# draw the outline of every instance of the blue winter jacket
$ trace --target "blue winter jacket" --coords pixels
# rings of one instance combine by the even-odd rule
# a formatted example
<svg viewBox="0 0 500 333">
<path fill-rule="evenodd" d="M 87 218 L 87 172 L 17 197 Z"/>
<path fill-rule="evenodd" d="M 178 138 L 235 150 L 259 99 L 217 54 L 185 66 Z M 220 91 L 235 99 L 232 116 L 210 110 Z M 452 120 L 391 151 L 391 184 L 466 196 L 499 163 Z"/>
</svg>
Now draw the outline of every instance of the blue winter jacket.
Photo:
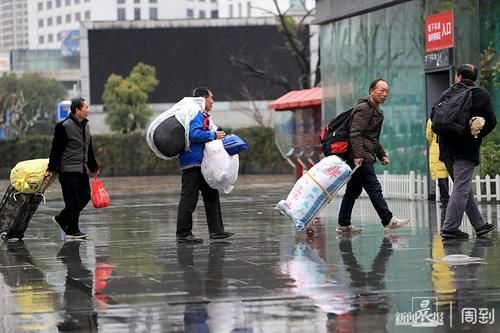
<svg viewBox="0 0 500 333">
<path fill-rule="evenodd" d="M 190 141 L 190 151 L 182 151 L 179 155 L 179 161 L 181 170 L 189 168 L 195 166 L 200 166 L 203 159 L 203 156 L 205 143 L 213 140 L 217 137 L 215 132 L 203 127 L 203 122 L 205 117 L 201 110 L 190 123 L 189 139 Z"/>
</svg>

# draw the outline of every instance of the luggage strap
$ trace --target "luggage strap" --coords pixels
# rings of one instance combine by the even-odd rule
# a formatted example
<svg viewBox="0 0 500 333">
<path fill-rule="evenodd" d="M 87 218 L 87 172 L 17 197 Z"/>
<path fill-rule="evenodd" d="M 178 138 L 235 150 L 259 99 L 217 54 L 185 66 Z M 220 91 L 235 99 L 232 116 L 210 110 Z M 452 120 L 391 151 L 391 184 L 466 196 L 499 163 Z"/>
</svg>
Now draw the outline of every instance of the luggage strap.
<svg viewBox="0 0 500 333">
<path fill-rule="evenodd" d="M 309 169 L 306 173 L 321 189 L 324 192 L 328 199 L 328 203 L 329 203 L 334 199 L 334 195 L 327 191 L 327 189 L 316 179 L 309 173 Z M 353 173 L 358 169 L 360 165 L 359 165 L 355 167 L 350 174 L 341 184 L 338 188 L 340 188 L 344 186 L 350 179 Z"/>
<path fill-rule="evenodd" d="M 333 200 L 334 196 L 330 193 L 329 193 L 325 187 L 308 172 L 306 172 L 306 175 L 308 175 L 321 189 L 324 192 L 328 199 L 328 203 L 329 203 Z"/>
<path fill-rule="evenodd" d="M 33 195 L 37 196 L 36 195 L 42 196 L 43 202 L 45 205 L 46 203 L 46 198 L 44 194 L 45 193 L 39 192 L 37 192 Z M 12 199 L 13 197 L 14 201 L 17 201 L 16 195 L 21 194 L 23 193 L 21 192 L 15 192 L 12 195 Z"/>
</svg>

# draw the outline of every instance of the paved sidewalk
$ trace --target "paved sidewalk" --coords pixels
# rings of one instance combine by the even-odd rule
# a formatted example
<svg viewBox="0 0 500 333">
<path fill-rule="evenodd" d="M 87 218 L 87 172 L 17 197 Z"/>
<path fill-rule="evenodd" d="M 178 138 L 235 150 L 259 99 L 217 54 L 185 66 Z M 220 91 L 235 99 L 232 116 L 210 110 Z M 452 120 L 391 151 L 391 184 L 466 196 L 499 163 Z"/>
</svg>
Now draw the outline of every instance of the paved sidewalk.
<svg viewBox="0 0 500 333">
<path fill-rule="evenodd" d="M 49 219 L 64 205 L 57 184 L 47 192 L 47 204 L 40 207 L 22 242 L 5 242 L 0 247 L 0 333 L 39 332 L 315 332 L 498 332 L 500 308 L 500 238 L 497 230 L 487 237 L 477 238 L 464 222 L 464 230 L 471 234 L 470 240 L 442 242 L 437 233 L 439 212 L 435 205 L 426 201 L 389 201 L 389 205 L 398 215 L 412 217 L 412 226 L 385 234 L 368 201 L 364 199 L 356 204 L 352 223 L 363 228 L 363 233 L 358 237 L 338 236 L 335 231 L 339 200 L 334 200 L 321 215 L 311 238 L 295 230 L 291 223 L 273 207 L 286 196 L 293 185 L 292 176 L 241 176 L 232 193 L 220 196 L 226 229 L 237 234 L 224 242 L 209 242 L 202 200 L 195 214 L 194 233 L 205 240 L 202 245 L 176 245 L 175 240 L 175 225 L 180 186 L 178 176 L 120 178 L 103 178 L 104 183 L 111 195 L 112 206 L 98 210 L 88 206 L 81 214 L 81 229 L 89 234 L 88 241 L 66 241 Z M 500 205 L 483 205 L 481 209 L 490 222 L 498 225 Z"/>
</svg>

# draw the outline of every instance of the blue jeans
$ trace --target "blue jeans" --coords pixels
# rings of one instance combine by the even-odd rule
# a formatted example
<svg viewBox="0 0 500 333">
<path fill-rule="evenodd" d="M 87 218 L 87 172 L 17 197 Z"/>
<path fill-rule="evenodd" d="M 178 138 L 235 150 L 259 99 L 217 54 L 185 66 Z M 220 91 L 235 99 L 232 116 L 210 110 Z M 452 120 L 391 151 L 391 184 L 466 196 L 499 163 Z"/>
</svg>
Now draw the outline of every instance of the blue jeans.
<svg viewBox="0 0 500 333">
<path fill-rule="evenodd" d="M 382 188 L 375 173 L 374 166 L 374 162 L 363 162 L 361 166 L 355 171 L 347 184 L 346 190 L 341 205 L 338 218 L 338 225 L 345 226 L 351 225 L 351 215 L 356 199 L 358 199 L 364 188 L 367 193 L 372 204 L 380 218 L 383 225 L 385 226 L 389 223 L 393 216 L 392 212 L 390 211 L 382 193 Z"/>
</svg>

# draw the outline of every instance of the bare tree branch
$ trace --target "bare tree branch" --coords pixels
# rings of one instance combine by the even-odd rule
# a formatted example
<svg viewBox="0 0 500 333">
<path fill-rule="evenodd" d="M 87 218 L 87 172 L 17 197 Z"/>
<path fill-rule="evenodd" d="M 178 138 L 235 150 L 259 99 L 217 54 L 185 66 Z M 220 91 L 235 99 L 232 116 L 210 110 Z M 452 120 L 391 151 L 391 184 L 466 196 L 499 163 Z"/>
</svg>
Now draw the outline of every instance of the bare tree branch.
<svg viewBox="0 0 500 333">
<path fill-rule="evenodd" d="M 255 77 L 284 87 L 287 91 L 292 90 L 292 88 L 285 76 L 270 73 L 266 70 L 257 68 L 249 63 L 243 58 L 238 58 L 233 55 L 229 55 L 229 58 L 232 64 L 237 67 L 243 69 L 243 74 L 249 76 Z"/>
</svg>

